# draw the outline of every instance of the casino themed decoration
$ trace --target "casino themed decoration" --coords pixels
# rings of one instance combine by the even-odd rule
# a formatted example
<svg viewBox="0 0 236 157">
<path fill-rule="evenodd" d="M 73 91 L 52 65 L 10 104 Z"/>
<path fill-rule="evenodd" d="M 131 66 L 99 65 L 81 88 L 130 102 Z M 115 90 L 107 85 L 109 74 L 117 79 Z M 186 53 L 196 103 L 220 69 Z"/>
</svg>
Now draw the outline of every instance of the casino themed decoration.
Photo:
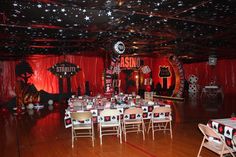
<svg viewBox="0 0 236 157">
<path fill-rule="evenodd" d="M 198 91 L 198 87 L 197 80 L 198 82 L 198 77 L 197 77 L 194 75 L 190 75 L 189 80 L 189 87 L 188 91 L 190 99 L 191 98 L 196 98 Z"/>
<path fill-rule="evenodd" d="M 33 70 L 29 63 L 24 60 L 21 61 L 21 62 L 16 65 L 15 71 L 17 79 L 15 88 L 16 96 L 16 107 L 15 107 L 12 109 L 20 112 L 26 108 L 29 104 L 33 103 L 33 104 L 41 102 L 40 101 L 40 95 L 39 91 L 37 91 L 36 87 L 32 84 L 28 83 L 28 79 L 33 75 Z"/>
<path fill-rule="evenodd" d="M 141 70 L 143 74 L 147 74 L 151 72 L 151 70 L 149 66 L 146 65 L 142 67 Z"/>
<path fill-rule="evenodd" d="M 60 99 L 64 96 L 62 96 L 63 94 L 63 78 L 66 78 L 67 80 L 67 94 L 71 95 L 71 84 L 70 77 L 74 75 L 80 70 L 79 66 L 76 65 L 65 61 L 63 62 L 61 62 L 54 65 L 48 69 L 51 72 L 58 77 L 59 81 L 59 89 Z"/>
<path fill-rule="evenodd" d="M 111 57 L 111 63 L 109 67 L 105 70 L 105 78 L 104 76 L 105 80 L 104 78 L 105 82 L 105 92 L 103 92 L 107 95 L 112 95 L 112 94 L 114 91 L 115 90 L 113 84 L 117 84 L 112 82 L 114 81 L 118 82 L 114 79 L 116 74 L 117 76 L 120 71 L 118 67 L 118 63 L 120 59 L 119 56 L 120 58 L 120 56 L 113 54 Z"/>
<path fill-rule="evenodd" d="M 70 77 L 74 75 L 80 70 L 79 66 L 76 65 L 68 62 L 63 61 L 65 62 L 61 62 L 56 64 L 50 68 L 48 70 L 60 78 L 66 78 Z"/>
<path fill-rule="evenodd" d="M 159 83 L 160 84 L 156 86 L 158 86 L 157 92 L 158 94 L 166 96 L 171 96 L 173 92 L 174 86 L 175 85 L 172 85 L 168 87 L 169 82 L 168 81 L 169 79 L 168 78 L 172 77 L 171 71 L 170 70 L 170 66 L 162 65 L 160 65 L 159 68 L 159 72 L 158 77 L 162 79 L 163 84 L 161 88 L 161 86 L 159 86 L 161 84 Z"/>
<path fill-rule="evenodd" d="M 171 67 L 167 66 L 160 66 L 159 69 L 160 67 L 159 73 L 159 77 L 163 79 L 163 90 L 165 90 L 166 92 L 167 88 L 167 78 L 171 76 L 171 73 L 169 68 Z"/>
<path fill-rule="evenodd" d="M 119 54 L 123 54 L 125 51 L 125 46 L 123 42 L 119 41 L 114 44 L 114 49 L 115 53 Z"/>
<path fill-rule="evenodd" d="M 172 66 L 173 69 L 175 74 L 175 78 L 176 82 L 175 83 L 175 87 L 172 95 L 173 97 L 177 97 L 179 98 L 183 97 L 184 87 L 185 78 L 184 71 L 182 64 L 179 60 L 177 56 L 173 55 L 170 55 L 169 57 L 169 61 Z"/>
<path fill-rule="evenodd" d="M 120 68 L 127 69 L 135 68 L 139 68 L 140 66 L 140 58 L 138 57 L 122 56 L 120 58 Z"/>
<path fill-rule="evenodd" d="M 209 56 L 208 60 L 208 64 L 211 66 L 215 66 L 217 63 L 217 57 L 214 55 L 210 55 L 212 56 Z"/>
</svg>

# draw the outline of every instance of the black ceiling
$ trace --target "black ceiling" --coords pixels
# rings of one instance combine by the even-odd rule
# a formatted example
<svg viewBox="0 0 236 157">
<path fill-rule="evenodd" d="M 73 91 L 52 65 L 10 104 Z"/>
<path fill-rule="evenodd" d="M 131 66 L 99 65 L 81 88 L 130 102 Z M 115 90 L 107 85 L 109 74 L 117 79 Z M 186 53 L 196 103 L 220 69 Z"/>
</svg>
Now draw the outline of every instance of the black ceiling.
<svg viewBox="0 0 236 157">
<path fill-rule="evenodd" d="M 170 53 L 174 53 L 185 62 L 200 61 L 207 60 L 209 55 L 214 55 L 218 58 L 236 58 L 236 0 L 29 0 L 14 1 L 8 0 L 1 0 L 0 5 L 0 59 L 5 60 L 15 58 L 19 58 L 33 54 L 56 54 L 60 55 L 69 54 L 79 54 L 81 53 L 91 55 L 102 55 L 112 50 L 112 45 L 117 41 L 121 41 L 125 43 L 127 54 L 142 55 L 164 55 Z"/>
</svg>

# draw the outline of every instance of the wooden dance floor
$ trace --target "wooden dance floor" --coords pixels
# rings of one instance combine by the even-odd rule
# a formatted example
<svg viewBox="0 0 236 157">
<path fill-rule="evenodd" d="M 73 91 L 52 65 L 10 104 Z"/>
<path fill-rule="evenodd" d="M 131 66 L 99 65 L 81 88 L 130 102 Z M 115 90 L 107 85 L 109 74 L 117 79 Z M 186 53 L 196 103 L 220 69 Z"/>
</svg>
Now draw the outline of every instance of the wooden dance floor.
<svg viewBox="0 0 236 157">
<path fill-rule="evenodd" d="M 91 138 L 77 138 L 73 149 L 71 146 L 71 128 L 64 128 L 64 110 L 66 106 L 65 104 L 57 104 L 51 112 L 46 108 L 39 111 L 35 110 L 33 115 L 23 114 L 25 115 L 15 116 L 10 113 L 4 112 L 1 114 L 0 133 L 0 156 L 3 157 L 193 157 L 197 155 L 201 142 L 203 136 L 198 129 L 197 124 L 200 123 L 207 123 L 209 119 L 230 117 L 231 113 L 236 110 L 235 107 L 235 99 L 226 96 L 224 102 L 216 100 L 210 101 L 192 99 L 188 98 L 183 101 L 175 101 L 172 107 L 173 113 L 173 139 L 171 139 L 169 133 L 157 132 L 155 134 L 155 141 L 152 140 L 151 132 L 146 134 L 146 139 L 144 142 L 141 135 L 143 134 L 131 133 L 127 135 L 127 142 L 119 143 L 119 139 L 115 136 L 103 136 L 103 146 L 100 145 L 99 140 L 97 126 L 96 129 L 95 146 L 92 148 Z M 204 149 L 202 153 L 202 157 L 214 157 L 218 155 Z"/>
</svg>

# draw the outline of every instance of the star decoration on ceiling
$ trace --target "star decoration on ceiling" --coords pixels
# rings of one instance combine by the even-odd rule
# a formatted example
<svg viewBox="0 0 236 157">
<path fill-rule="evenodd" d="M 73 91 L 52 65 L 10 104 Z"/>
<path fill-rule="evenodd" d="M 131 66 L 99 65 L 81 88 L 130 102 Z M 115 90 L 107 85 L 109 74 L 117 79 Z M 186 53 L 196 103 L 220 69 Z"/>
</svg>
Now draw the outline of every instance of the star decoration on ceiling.
<svg viewBox="0 0 236 157">
<path fill-rule="evenodd" d="M 90 0 L 68 2 L 63 0 L 49 1 L 15 1 L 11 0 L 0 2 L 1 13 L 0 20 L 1 34 L 3 34 L 0 44 L 0 51 L 7 52 L 12 56 L 17 55 L 21 56 L 31 54 L 43 54 L 78 53 L 85 50 L 85 51 L 101 49 L 109 52 L 113 41 L 122 40 L 127 46 L 127 53 L 134 54 L 152 54 L 152 53 L 160 55 L 170 53 L 177 53 L 180 57 L 189 54 L 192 58 L 198 55 L 207 58 L 210 53 L 218 51 L 231 49 L 228 52 L 235 50 L 235 42 L 234 38 L 235 30 L 235 15 L 234 2 L 231 0 L 219 1 L 197 0 L 186 1 L 178 0 L 174 2 L 167 0 L 156 1 L 150 0 L 129 0 L 125 1 L 105 0 L 94 1 Z M 208 52 L 207 56 L 204 56 L 204 52 Z M 233 53 L 228 54 L 230 57 Z"/>
<path fill-rule="evenodd" d="M 87 21 L 90 20 L 90 17 L 86 16 L 84 19 Z"/>
<path fill-rule="evenodd" d="M 107 13 L 108 16 L 111 16 L 112 14 L 111 10 L 110 12 L 109 10 Z"/>
</svg>

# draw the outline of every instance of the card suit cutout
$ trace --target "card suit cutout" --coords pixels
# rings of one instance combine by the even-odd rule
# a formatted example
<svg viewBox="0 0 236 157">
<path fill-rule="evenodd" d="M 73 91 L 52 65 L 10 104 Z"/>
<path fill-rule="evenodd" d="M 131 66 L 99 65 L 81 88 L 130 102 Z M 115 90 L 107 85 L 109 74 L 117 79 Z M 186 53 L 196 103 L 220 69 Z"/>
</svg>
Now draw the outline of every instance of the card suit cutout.
<svg viewBox="0 0 236 157">
<path fill-rule="evenodd" d="M 130 117 L 130 119 L 135 119 L 135 114 L 131 114 Z"/>
<path fill-rule="evenodd" d="M 147 113 L 143 113 L 143 117 L 146 118 L 147 117 Z"/>
<path fill-rule="evenodd" d="M 106 116 L 105 119 L 105 121 L 110 121 L 111 116 L 110 118 L 110 116 Z"/>
<path fill-rule="evenodd" d="M 228 130 L 227 129 L 226 134 L 230 135 L 230 131 Z"/>
</svg>

